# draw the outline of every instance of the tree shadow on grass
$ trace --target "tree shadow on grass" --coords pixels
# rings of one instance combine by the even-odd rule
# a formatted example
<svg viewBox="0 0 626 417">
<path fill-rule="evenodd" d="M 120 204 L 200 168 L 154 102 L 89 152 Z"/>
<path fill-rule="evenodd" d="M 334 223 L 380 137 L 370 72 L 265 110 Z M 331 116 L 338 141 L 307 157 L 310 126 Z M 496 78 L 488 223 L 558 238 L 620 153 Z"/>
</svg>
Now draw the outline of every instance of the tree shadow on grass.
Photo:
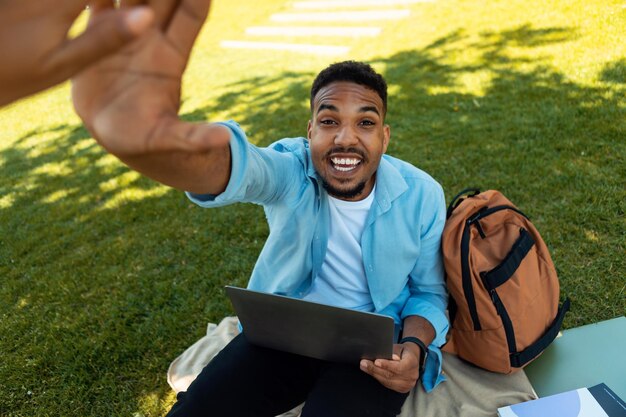
<svg viewBox="0 0 626 417">
<path fill-rule="evenodd" d="M 196 209 L 179 193 L 132 173 L 101 150 L 81 126 L 62 125 L 25 135 L 14 146 L 1 152 L 0 209 L 0 271 L 5 279 L 0 294 L 1 333 L 17 336 L 0 340 L 5 363 L 0 365 L 0 392 L 7 393 L 0 414 L 39 414 L 55 403 L 68 404 L 68 415 L 129 415 L 139 409 L 147 415 L 159 415 L 169 392 L 163 375 L 170 361 L 201 335 L 205 321 L 216 322 L 231 311 L 220 290 L 225 283 L 244 285 L 267 232 L 260 208 L 246 205 L 208 211 Z M 623 60 L 608 64 L 598 77 L 603 83 L 592 86 L 577 84 L 532 52 L 536 47 L 569 41 L 578 35 L 568 28 L 535 29 L 525 26 L 470 39 L 463 31 L 454 32 L 419 50 L 410 50 L 372 61 L 385 75 L 391 90 L 388 119 L 393 131 L 389 153 L 423 168 L 442 183 L 448 196 L 468 185 L 500 189 L 534 219 L 551 249 L 561 276 L 563 292 L 573 298 L 574 307 L 566 322 L 569 327 L 586 323 L 583 318 L 606 319 L 623 314 L 623 240 L 626 110 L 624 106 Z M 187 120 L 202 121 L 216 109 L 224 109 L 241 124 L 255 144 L 266 145 L 281 137 L 305 135 L 309 116 L 308 95 L 313 73 L 284 72 L 273 77 L 250 77 L 228 87 L 228 91 L 209 105 L 182 116 Z M 470 92 L 464 81 L 477 74 L 486 78 L 481 92 Z M 454 58 L 469 50 L 477 54 L 475 59 L 456 62 Z"/>
<path fill-rule="evenodd" d="M 620 59 L 620 60 L 607 64 L 600 74 L 600 80 L 606 82 L 611 83 L 622 84 L 626 84 L 626 59 Z"/>
<path fill-rule="evenodd" d="M 220 289 L 227 283 L 244 285 L 253 261 L 266 233 L 262 214 L 252 207 L 241 206 L 233 213 L 215 209 L 210 216 L 190 204 L 181 193 L 159 185 L 130 171 L 101 149 L 82 126 L 61 125 L 44 131 L 34 130 L 1 153 L 0 206 L 0 333 L 12 336 L 0 338 L 1 361 L 0 366 L 0 415 L 40 415 L 57 408 L 56 404 L 66 404 L 70 415 L 132 415 L 138 408 L 137 397 L 150 404 L 151 394 L 157 386 L 160 396 L 165 395 L 164 374 L 170 361 L 201 334 L 202 328 L 197 321 L 215 321 L 231 312 Z"/>
</svg>

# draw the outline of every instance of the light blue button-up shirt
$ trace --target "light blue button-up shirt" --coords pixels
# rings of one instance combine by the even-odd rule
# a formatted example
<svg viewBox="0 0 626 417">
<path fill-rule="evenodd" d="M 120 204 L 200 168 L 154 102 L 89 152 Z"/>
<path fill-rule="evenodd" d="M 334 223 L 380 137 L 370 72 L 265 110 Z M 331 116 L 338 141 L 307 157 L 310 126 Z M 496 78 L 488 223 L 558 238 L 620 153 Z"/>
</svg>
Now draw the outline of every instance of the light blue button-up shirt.
<svg viewBox="0 0 626 417">
<path fill-rule="evenodd" d="M 448 325 L 446 313 L 447 298 L 440 245 L 445 218 L 445 202 L 441 186 L 426 173 L 407 163 L 384 154 L 377 171 L 374 201 L 365 224 L 361 240 L 364 269 L 376 313 L 388 315 L 394 319 L 398 335 L 405 317 L 415 315 L 425 317 L 435 329 L 436 337 L 430 346 L 422 382 L 426 391 L 430 391 L 442 380 L 440 347 L 445 341 Z M 238 202 L 250 202 L 263 205 L 269 226 L 270 233 L 254 268 L 248 285 L 250 289 L 301 298 L 307 292 L 318 273 L 324 260 L 329 231 L 328 194 L 323 188 L 312 163 L 308 143 L 305 138 L 282 139 L 266 148 L 256 147 L 247 141 L 245 134 L 235 122 L 230 121 L 223 124 L 231 129 L 230 147 L 232 156 L 230 180 L 225 191 L 217 196 L 186 193 L 191 200 L 202 207 L 217 207 Z"/>
</svg>

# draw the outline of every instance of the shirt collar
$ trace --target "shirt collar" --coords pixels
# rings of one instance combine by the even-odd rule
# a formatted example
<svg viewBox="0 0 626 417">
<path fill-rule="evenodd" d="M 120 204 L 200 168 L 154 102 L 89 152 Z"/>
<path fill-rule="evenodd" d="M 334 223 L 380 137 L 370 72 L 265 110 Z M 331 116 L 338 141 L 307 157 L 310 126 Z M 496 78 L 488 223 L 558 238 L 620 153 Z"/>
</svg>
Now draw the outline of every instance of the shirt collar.
<svg viewBox="0 0 626 417">
<path fill-rule="evenodd" d="M 405 192 L 409 187 L 399 171 L 387 160 L 387 156 L 383 155 L 376 173 L 376 191 L 375 200 L 381 212 L 385 212 L 389 210 L 393 201 Z"/>
</svg>

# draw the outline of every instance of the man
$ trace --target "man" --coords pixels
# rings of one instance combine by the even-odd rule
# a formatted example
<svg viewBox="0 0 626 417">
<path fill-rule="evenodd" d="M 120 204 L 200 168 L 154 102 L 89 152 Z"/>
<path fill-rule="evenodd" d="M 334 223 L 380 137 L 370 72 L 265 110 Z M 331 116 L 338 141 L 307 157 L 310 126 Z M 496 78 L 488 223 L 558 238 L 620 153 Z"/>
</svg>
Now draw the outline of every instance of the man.
<svg viewBox="0 0 626 417">
<path fill-rule="evenodd" d="M 302 416 L 397 416 L 408 394 L 420 378 L 427 392 L 442 380 L 440 350 L 449 324 L 445 315 L 446 299 L 439 240 L 445 219 L 444 199 L 441 187 L 425 173 L 408 164 L 384 154 L 390 139 L 390 127 L 386 125 L 387 95 L 385 80 L 367 65 L 350 61 L 333 65 L 318 74 L 311 91 L 311 115 L 306 138 L 284 139 L 264 149 L 250 144 L 236 123 L 192 124 L 178 120 L 180 80 L 194 37 L 191 32 L 172 41 L 157 37 L 142 45 L 132 57 L 116 56 L 114 65 L 104 63 L 80 75 L 74 83 L 74 101 L 77 110 L 96 139 L 107 149 L 135 169 L 163 183 L 188 191 L 188 196 L 200 206 L 213 207 L 239 202 L 254 202 L 264 205 L 271 232 L 256 264 L 249 283 L 249 288 L 390 315 L 396 322 L 398 339 L 392 360 L 363 360 L 359 366 L 330 363 L 250 345 L 243 334 L 234 339 L 203 371 L 172 408 L 169 416 L 275 416 L 306 401 Z M 173 22 L 172 33 L 199 29 L 200 20 Z"/>
<path fill-rule="evenodd" d="M 443 340 L 447 323 L 444 315 L 445 295 L 439 253 L 440 236 L 444 221 L 443 195 L 439 186 L 426 174 L 403 162 L 384 156 L 390 137 L 390 127 L 383 122 L 386 112 L 386 84 L 367 64 L 345 62 L 330 66 L 318 75 L 311 92 L 311 115 L 307 138 L 281 140 L 267 149 L 259 149 L 247 143 L 243 132 L 233 123 L 226 124 L 233 134 L 230 144 L 231 162 L 226 188 L 208 195 L 188 194 L 200 206 L 215 207 L 234 202 L 249 201 L 264 205 L 270 228 L 270 235 L 252 274 L 249 287 L 256 290 L 273 292 L 343 307 L 376 312 L 394 317 L 403 338 L 395 348 L 395 360 L 362 361 L 360 370 L 355 366 L 330 363 L 252 346 L 245 340 L 245 330 L 208 365 L 171 411 L 171 416 L 227 415 L 274 416 L 306 401 L 302 416 L 394 416 L 398 414 L 407 394 L 421 376 L 426 390 L 438 383 L 439 363 L 437 348 Z M 436 336 L 437 340 L 430 350 L 430 361 L 419 347 L 431 345 Z M 419 375 L 421 359 L 428 360 L 425 375 Z"/>
</svg>

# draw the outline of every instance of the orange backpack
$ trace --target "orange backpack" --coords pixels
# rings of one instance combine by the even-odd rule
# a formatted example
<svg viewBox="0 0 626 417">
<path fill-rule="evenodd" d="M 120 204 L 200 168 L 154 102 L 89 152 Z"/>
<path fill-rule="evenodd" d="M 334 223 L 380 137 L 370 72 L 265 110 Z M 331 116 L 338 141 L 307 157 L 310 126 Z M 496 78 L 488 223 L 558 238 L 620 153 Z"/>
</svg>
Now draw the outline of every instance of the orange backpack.
<svg viewBox="0 0 626 417">
<path fill-rule="evenodd" d="M 569 305 L 569 299 L 559 308 L 559 281 L 549 251 L 536 229 L 527 217 L 499 192 L 491 190 L 483 192 L 468 188 L 455 197 L 448 208 L 447 219 L 442 238 L 442 245 L 447 284 L 451 296 L 449 308 L 451 327 L 448 341 L 443 350 L 455 354 L 463 359 L 487 370 L 507 374 L 517 371 L 537 357 L 556 338 Z"/>
</svg>

